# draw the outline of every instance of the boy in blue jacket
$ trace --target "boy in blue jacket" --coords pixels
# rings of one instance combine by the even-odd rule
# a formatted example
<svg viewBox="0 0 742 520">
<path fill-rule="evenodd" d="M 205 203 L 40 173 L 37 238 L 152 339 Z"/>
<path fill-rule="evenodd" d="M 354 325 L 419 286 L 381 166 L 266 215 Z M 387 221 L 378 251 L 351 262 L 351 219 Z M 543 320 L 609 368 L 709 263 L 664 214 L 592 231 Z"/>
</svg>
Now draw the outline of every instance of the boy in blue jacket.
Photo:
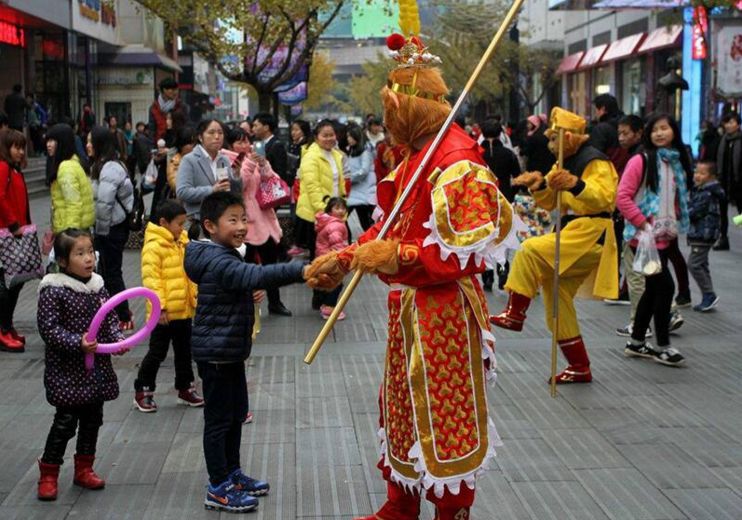
<svg viewBox="0 0 742 520">
<path fill-rule="evenodd" d="M 247 392 L 244 361 L 250 354 L 254 317 L 253 290 L 267 289 L 304 280 L 304 266 L 299 263 L 286 263 L 264 266 L 245 263 L 235 248 L 243 244 L 247 229 L 245 209 L 241 198 L 228 192 L 215 192 L 204 199 L 200 210 L 202 231 L 209 240 L 190 242 L 186 249 L 184 265 L 188 277 L 198 285 L 198 298 L 192 330 L 192 355 L 203 383 L 204 411 L 204 452 L 209 479 L 205 503 L 205 508 L 238 512 L 254 510 L 258 504 L 257 496 L 267 494 L 269 483 L 246 476 L 240 467 L 240 447 L 242 424 L 247 412 Z"/>
<path fill-rule="evenodd" d="M 688 260 L 689 268 L 702 293 L 702 302 L 692 308 L 696 311 L 706 312 L 714 308 L 719 300 L 713 288 L 708 259 L 709 251 L 721 235 L 721 207 L 725 199 L 725 193 L 717 179 L 715 163 L 701 160 L 697 165 L 693 175 L 694 185 L 689 206 L 690 227 L 687 234 L 688 243 L 691 247 L 691 253 Z"/>
</svg>

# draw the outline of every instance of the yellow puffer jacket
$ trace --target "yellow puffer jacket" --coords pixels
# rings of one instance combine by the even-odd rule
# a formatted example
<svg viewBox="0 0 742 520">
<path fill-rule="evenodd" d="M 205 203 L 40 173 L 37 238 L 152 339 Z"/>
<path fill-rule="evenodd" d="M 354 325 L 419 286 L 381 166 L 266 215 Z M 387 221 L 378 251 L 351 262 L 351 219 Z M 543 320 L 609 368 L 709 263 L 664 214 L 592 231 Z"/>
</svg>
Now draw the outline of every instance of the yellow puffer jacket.
<svg viewBox="0 0 742 520">
<path fill-rule="evenodd" d="M 167 313 L 168 321 L 192 318 L 195 311 L 197 288 L 188 278 L 183 267 L 185 249 L 188 239 L 186 232 L 182 232 L 177 242 L 169 230 L 150 222 L 146 227 L 144 243 L 141 256 L 142 262 L 141 268 L 143 285 L 158 294 L 163 311 Z M 147 307 L 147 314 L 149 317 L 150 307 L 148 302 Z"/>
<path fill-rule="evenodd" d="M 326 202 L 322 199 L 326 196 L 331 196 L 335 193 L 342 197 L 346 196 L 343 172 L 343 154 L 335 148 L 331 152 L 338 171 L 337 187 L 333 187 L 333 171 L 324 151 L 317 143 L 313 143 L 302 156 L 300 167 L 300 195 L 297 203 L 296 214 L 305 221 L 315 222 L 315 215 L 325 210 Z"/>
<path fill-rule="evenodd" d="M 76 154 L 71 159 L 61 162 L 58 168 L 57 177 L 51 186 L 52 226 L 54 233 L 58 233 L 68 228 L 88 229 L 95 224 L 95 208 L 91 181 L 86 175 Z"/>
</svg>

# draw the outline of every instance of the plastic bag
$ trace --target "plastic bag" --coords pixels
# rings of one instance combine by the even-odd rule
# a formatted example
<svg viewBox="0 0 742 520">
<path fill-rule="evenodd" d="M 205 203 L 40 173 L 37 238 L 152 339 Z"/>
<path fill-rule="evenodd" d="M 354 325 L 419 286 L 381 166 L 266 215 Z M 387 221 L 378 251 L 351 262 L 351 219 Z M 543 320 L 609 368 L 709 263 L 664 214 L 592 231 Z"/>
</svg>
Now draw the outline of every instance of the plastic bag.
<svg viewBox="0 0 742 520">
<path fill-rule="evenodd" d="M 662 270 L 662 266 L 654 237 L 652 232 L 640 231 L 638 237 L 638 243 L 632 267 L 634 271 L 645 276 L 651 276 L 659 274 Z"/>
<path fill-rule="evenodd" d="M 152 192 L 155 188 L 159 172 L 154 160 L 153 158 L 148 165 L 144 174 L 141 180 L 141 185 L 142 193 L 148 193 Z"/>
</svg>

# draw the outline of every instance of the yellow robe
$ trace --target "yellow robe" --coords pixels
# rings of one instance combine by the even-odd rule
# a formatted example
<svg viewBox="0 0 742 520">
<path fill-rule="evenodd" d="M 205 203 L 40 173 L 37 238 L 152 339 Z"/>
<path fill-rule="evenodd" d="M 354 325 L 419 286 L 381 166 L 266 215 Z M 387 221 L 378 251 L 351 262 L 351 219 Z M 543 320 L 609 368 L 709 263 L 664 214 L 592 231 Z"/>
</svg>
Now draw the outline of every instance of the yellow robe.
<svg viewBox="0 0 742 520">
<path fill-rule="evenodd" d="M 580 335 L 572 300 L 579 293 L 584 296 L 599 298 L 616 298 L 618 293 L 618 281 L 617 248 L 612 219 L 608 218 L 578 218 L 570 222 L 562 229 L 560 252 L 560 328 L 557 339 L 566 339 Z M 505 289 L 531 298 L 535 297 L 539 287 L 544 289 L 544 298 L 549 300 L 546 307 L 551 307 L 551 283 L 555 258 L 556 237 L 554 232 L 531 238 L 523 242 L 523 248 L 516 253 Z M 584 189 L 577 195 L 564 191 L 562 195 L 562 215 L 594 215 L 602 213 L 612 214 L 614 210 L 618 179 L 617 172 L 609 160 L 592 160 L 583 171 L 581 178 L 585 183 Z M 547 187 L 533 193 L 536 204 L 548 210 L 556 208 L 556 192 Z M 551 324 L 550 315 L 546 323 Z M 603 237 L 602 247 L 599 243 Z"/>
</svg>

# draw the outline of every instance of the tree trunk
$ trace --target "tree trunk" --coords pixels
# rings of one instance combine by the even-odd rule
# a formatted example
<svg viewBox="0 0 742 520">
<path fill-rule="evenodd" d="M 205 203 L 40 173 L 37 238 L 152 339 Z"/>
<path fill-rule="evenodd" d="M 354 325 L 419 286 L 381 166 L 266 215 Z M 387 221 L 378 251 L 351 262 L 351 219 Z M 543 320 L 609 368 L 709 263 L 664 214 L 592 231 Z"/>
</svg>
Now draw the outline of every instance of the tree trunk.
<svg viewBox="0 0 742 520">
<path fill-rule="evenodd" d="M 263 113 L 271 113 L 271 107 L 273 99 L 273 94 L 272 90 L 261 90 L 256 88 L 258 95 L 259 111 Z"/>
</svg>

